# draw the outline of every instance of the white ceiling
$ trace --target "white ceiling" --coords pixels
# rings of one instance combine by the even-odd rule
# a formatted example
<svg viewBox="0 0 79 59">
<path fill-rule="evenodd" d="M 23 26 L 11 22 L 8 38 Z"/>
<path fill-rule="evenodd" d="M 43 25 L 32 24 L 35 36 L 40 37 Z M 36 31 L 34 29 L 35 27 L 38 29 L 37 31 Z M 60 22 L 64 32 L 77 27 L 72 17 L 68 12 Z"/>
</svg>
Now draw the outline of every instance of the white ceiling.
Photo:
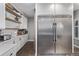
<svg viewBox="0 0 79 59">
<path fill-rule="evenodd" d="M 35 5 L 34 3 L 12 3 L 13 6 L 16 6 L 14 7 L 21 11 L 24 15 L 24 16 L 29 17 L 34 17 L 34 15 L 35 11 L 34 13 Z"/>
<path fill-rule="evenodd" d="M 37 11 L 38 15 L 42 15 L 40 14 L 45 15 L 55 15 L 53 14 L 58 15 L 72 15 L 72 4 L 67 3 L 61 4 L 62 3 L 56 4 L 51 4 L 45 3 L 47 4 L 43 3 L 45 4 L 41 3 L 43 4 L 38 4 L 37 7 Z"/>
</svg>

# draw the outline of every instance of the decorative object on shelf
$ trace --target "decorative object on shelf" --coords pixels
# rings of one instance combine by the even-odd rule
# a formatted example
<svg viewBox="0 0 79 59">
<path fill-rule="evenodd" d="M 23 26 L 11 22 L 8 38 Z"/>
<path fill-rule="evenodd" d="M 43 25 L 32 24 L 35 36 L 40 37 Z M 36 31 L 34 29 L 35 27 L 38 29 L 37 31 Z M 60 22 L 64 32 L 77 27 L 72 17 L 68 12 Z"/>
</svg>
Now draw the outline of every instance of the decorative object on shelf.
<svg viewBox="0 0 79 59">
<path fill-rule="evenodd" d="M 18 29 L 17 34 L 18 35 L 23 35 L 28 33 L 29 32 L 25 29 Z"/>
</svg>

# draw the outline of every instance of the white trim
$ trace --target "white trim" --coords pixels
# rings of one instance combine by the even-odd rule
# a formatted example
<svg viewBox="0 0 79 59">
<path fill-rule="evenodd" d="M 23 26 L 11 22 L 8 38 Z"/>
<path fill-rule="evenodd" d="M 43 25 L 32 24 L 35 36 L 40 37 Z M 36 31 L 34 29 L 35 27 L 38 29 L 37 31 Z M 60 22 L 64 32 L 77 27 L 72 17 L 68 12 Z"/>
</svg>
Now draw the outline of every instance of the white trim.
<svg viewBox="0 0 79 59">
<path fill-rule="evenodd" d="M 72 13 L 72 53 L 74 53 L 74 22 L 73 15 L 74 13 Z M 72 2 L 72 12 L 73 12 L 74 6 Z"/>
<path fill-rule="evenodd" d="M 35 56 L 37 56 L 37 15 L 38 17 L 37 12 L 37 2 L 35 5 L 36 12 L 35 10 Z"/>
</svg>

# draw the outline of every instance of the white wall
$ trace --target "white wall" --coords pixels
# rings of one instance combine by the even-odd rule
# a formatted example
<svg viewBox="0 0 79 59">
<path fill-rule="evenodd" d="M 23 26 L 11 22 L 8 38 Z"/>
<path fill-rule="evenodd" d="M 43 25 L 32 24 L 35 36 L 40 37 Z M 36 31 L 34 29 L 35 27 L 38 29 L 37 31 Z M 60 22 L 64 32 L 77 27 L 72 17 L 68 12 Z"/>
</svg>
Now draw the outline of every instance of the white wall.
<svg viewBox="0 0 79 59">
<path fill-rule="evenodd" d="M 22 18 L 18 20 L 21 22 L 20 27 L 20 29 L 27 29 L 27 17 L 26 17 L 22 15 Z"/>
<path fill-rule="evenodd" d="M 29 42 L 30 40 L 34 41 L 35 37 L 35 24 L 34 26 L 35 23 L 33 18 L 29 18 L 28 21 L 28 38 Z"/>
<path fill-rule="evenodd" d="M 3 3 L 0 3 L 0 29 L 4 29 L 5 27 L 5 16 L 4 9 L 5 11 L 4 4 Z"/>
</svg>

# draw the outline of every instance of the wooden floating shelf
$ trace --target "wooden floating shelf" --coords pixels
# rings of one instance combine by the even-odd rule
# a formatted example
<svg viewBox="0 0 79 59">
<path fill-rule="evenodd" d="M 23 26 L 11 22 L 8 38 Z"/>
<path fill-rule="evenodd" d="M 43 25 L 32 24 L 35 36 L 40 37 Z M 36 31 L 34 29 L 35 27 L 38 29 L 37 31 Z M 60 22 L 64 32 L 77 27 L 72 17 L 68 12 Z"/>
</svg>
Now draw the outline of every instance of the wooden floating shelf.
<svg viewBox="0 0 79 59">
<path fill-rule="evenodd" d="M 6 16 L 6 20 L 7 20 L 17 23 L 21 23 L 21 22 L 11 19 L 7 17 Z"/>
<path fill-rule="evenodd" d="M 15 8 L 9 3 L 6 3 L 5 6 L 9 7 L 11 9 Z"/>
<path fill-rule="evenodd" d="M 12 14 L 19 17 L 22 17 L 15 12 L 15 11 L 10 8 L 6 6 L 5 8 L 6 10 L 7 11 Z"/>
<path fill-rule="evenodd" d="M 18 30 L 20 28 L 6 28 L 4 29 L 11 30 Z"/>
</svg>

